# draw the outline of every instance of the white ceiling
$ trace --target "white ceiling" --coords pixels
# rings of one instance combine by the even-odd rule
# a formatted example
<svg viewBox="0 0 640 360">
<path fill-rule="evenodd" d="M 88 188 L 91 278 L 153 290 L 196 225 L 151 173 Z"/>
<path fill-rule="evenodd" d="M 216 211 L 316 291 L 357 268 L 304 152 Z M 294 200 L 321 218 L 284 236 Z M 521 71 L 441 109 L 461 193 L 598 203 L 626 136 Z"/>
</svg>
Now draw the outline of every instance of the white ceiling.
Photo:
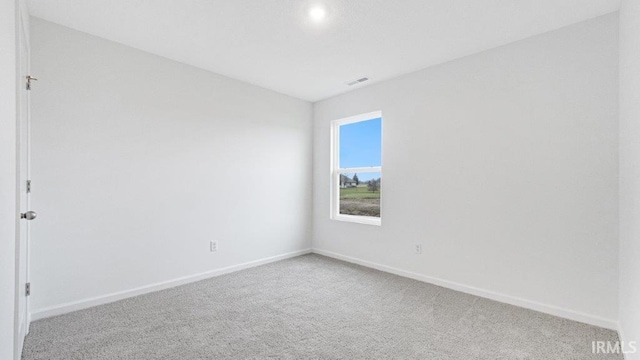
<svg viewBox="0 0 640 360">
<path fill-rule="evenodd" d="M 315 101 L 370 84 L 565 26 L 617 10 L 620 0 L 90 0 L 29 0 L 31 15 L 207 70 L 310 101 Z M 314 23 L 308 16 L 309 9 L 318 3 L 327 8 L 327 17 L 323 23 Z M 369 75 L 371 81 L 350 87 L 345 82 Z"/>
</svg>

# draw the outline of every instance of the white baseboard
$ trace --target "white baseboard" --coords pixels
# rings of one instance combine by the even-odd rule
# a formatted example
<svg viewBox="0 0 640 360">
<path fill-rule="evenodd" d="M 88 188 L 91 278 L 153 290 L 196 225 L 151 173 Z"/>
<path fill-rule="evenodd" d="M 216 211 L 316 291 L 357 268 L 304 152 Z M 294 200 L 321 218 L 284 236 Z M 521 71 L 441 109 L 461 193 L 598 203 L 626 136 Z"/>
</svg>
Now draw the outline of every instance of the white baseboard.
<svg viewBox="0 0 640 360">
<path fill-rule="evenodd" d="M 622 326 L 620 322 L 617 323 L 617 328 L 619 339 L 622 345 L 623 344 L 628 344 L 628 340 L 627 342 L 626 339 Z M 623 359 L 625 360 L 629 359 L 629 357 L 626 352 L 622 351 Z"/>
<path fill-rule="evenodd" d="M 314 248 L 311 252 L 337 259 L 371 268 L 401 276 L 451 289 L 508 304 L 580 322 L 613 330 L 619 330 L 617 321 L 559 307 L 495 292 L 420 274 L 372 262 L 320 249 Z"/>
<path fill-rule="evenodd" d="M 371 268 L 466 293 L 517 306 L 572 320 L 618 331 L 622 341 L 623 335 L 617 321 L 538 302 L 503 294 L 404 270 L 328 251 L 316 248 L 297 251 L 205 272 L 133 289 L 67 303 L 33 311 L 30 315 L 27 323 L 41 319 L 71 312 L 128 298 L 206 279 L 241 270 L 306 254 L 311 252 Z"/>
<path fill-rule="evenodd" d="M 214 277 L 286 259 L 306 254 L 311 253 L 311 249 L 305 249 L 240 264 L 183 277 L 167 281 L 140 287 L 128 290 L 85 299 L 80 300 L 36 310 L 31 313 L 31 317 L 33 321 L 88 308 L 136 296 L 161 290 L 199 281 L 205 279 Z"/>
</svg>

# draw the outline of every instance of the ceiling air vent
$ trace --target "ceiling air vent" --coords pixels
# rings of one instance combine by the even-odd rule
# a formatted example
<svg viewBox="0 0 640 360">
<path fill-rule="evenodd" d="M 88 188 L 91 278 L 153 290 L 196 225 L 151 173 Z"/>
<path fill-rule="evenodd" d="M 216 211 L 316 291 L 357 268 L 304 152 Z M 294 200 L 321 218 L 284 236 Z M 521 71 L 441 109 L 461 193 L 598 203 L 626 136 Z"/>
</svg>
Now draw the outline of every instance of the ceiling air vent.
<svg viewBox="0 0 640 360">
<path fill-rule="evenodd" d="M 352 86 L 369 80 L 369 78 L 367 77 L 363 77 L 358 79 L 347 83 L 348 86 Z"/>
</svg>

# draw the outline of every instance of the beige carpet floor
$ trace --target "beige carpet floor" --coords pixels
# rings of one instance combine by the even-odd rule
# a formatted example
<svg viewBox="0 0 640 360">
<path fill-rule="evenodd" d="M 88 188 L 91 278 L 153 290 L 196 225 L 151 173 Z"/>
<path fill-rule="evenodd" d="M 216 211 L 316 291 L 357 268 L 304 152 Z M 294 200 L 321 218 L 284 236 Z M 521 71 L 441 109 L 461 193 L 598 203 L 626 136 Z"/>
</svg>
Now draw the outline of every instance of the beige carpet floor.
<svg viewBox="0 0 640 360">
<path fill-rule="evenodd" d="M 306 255 L 178 287 L 34 322 L 27 338 L 23 355 L 23 360 L 127 359 L 459 359 L 622 359 L 621 355 L 592 354 L 592 341 L 618 341 L 617 334 L 612 331 L 535 312 L 316 255 Z"/>
</svg>

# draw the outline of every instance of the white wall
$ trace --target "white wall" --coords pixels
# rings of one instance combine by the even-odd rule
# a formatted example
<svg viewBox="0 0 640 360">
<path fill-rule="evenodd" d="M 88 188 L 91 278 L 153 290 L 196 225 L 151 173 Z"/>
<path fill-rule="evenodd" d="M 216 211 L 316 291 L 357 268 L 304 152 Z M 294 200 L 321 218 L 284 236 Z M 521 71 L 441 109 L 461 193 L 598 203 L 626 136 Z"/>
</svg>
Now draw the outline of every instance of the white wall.
<svg viewBox="0 0 640 360">
<path fill-rule="evenodd" d="M 32 311 L 35 317 L 62 305 L 304 249 L 310 248 L 312 116 L 310 103 L 217 75 L 34 18 L 32 24 L 32 70 L 40 80 L 32 95 L 33 187 L 32 205 L 39 218 L 32 223 Z M 209 240 L 219 241 L 218 253 L 209 253 Z"/>
<path fill-rule="evenodd" d="M 17 208 L 16 185 L 16 138 L 17 134 L 16 121 L 16 31 L 17 9 L 15 0 L 0 0 L 0 7 L 0 359 L 14 359 L 15 279 L 16 212 Z"/>
<path fill-rule="evenodd" d="M 314 249 L 390 267 L 472 292 L 613 328 L 618 317 L 617 290 L 618 274 L 618 85 L 617 14 L 611 14 L 322 101 L 314 104 Z M 329 219 L 329 126 L 331 120 L 378 110 L 383 112 L 382 227 L 333 221 Z M 423 243 L 423 255 L 413 255 L 413 243 Z"/>
<path fill-rule="evenodd" d="M 640 348 L 640 159 L 640 2 L 633 0 L 624 0 L 621 6 L 620 17 L 620 202 L 620 332 L 625 342 L 635 341 Z M 628 354 L 626 359 L 640 359 L 640 350 L 635 354 Z"/>
</svg>

